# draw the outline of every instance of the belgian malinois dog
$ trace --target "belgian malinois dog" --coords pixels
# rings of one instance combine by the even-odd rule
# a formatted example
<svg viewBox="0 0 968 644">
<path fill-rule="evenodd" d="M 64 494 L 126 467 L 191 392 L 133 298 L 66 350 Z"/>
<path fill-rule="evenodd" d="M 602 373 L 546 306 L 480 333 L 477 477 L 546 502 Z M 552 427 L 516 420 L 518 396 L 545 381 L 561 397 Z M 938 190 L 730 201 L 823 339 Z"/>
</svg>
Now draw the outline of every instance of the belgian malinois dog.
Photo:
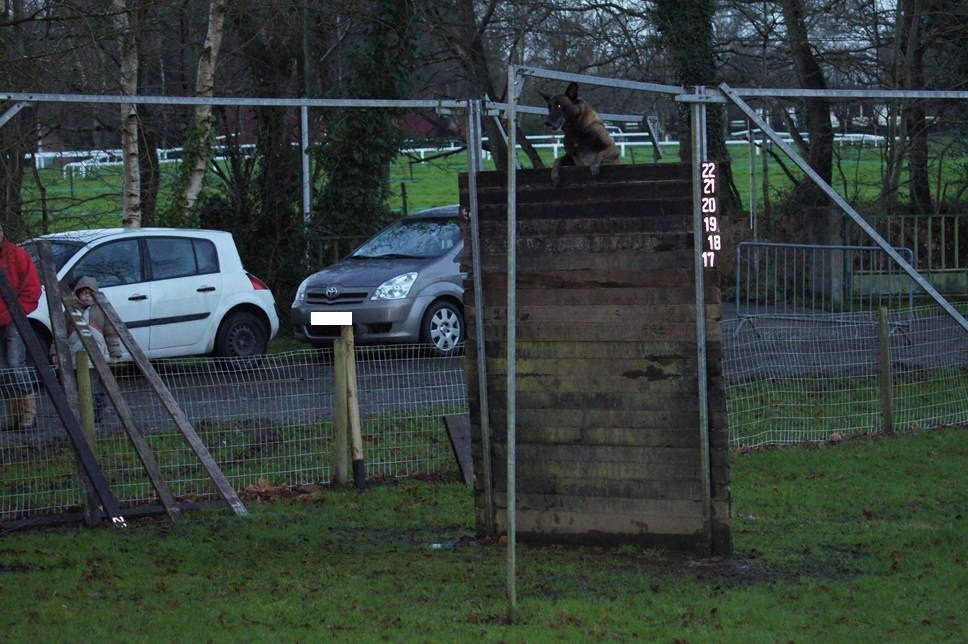
<svg viewBox="0 0 968 644">
<path fill-rule="evenodd" d="M 554 161 L 551 178 L 555 185 L 560 185 L 560 165 L 589 167 L 592 175 L 597 176 L 602 165 L 614 164 L 618 162 L 619 152 L 613 140 L 606 129 L 602 120 L 593 107 L 579 98 L 577 83 L 571 81 L 564 93 L 551 96 L 541 93 L 548 104 L 548 117 L 545 124 L 553 131 L 563 131 L 565 154 Z"/>
</svg>

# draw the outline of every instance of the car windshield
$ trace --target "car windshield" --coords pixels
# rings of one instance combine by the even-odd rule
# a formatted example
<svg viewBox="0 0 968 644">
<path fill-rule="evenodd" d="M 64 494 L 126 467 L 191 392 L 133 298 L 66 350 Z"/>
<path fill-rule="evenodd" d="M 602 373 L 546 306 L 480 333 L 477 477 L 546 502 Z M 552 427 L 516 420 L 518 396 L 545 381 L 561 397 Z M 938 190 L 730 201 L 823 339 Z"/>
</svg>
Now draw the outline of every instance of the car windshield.
<svg viewBox="0 0 968 644">
<path fill-rule="evenodd" d="M 349 257 L 358 259 L 381 258 L 431 258 L 438 257 L 453 249 L 460 239 L 459 225 L 455 219 L 441 218 L 418 218 L 401 220 L 385 229 L 353 252 Z"/>
<path fill-rule="evenodd" d="M 56 270 L 59 271 L 71 257 L 77 253 L 84 245 L 83 242 L 72 240 L 47 240 L 51 248 Z M 31 256 L 35 264 L 39 267 L 41 263 L 38 246 L 39 241 L 35 240 L 23 243 L 23 247 Z"/>
</svg>

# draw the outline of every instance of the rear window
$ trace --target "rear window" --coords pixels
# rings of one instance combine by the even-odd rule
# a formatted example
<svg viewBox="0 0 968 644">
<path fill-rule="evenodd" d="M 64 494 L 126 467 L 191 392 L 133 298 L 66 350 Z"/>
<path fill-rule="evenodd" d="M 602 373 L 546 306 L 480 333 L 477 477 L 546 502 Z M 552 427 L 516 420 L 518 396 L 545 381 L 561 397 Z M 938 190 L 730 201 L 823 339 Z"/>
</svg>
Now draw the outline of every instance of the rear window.
<svg viewBox="0 0 968 644">
<path fill-rule="evenodd" d="M 217 254 L 214 244 L 210 240 L 187 238 L 161 237 L 146 237 L 152 279 L 158 280 L 169 279 L 194 275 L 216 273 L 219 269 Z"/>
<path fill-rule="evenodd" d="M 85 245 L 81 242 L 64 240 L 54 241 L 47 240 L 47 243 L 50 245 L 56 270 L 59 271 L 67 262 L 72 257 Z M 30 241 L 23 244 L 24 249 L 30 254 L 36 266 L 39 268 L 41 264 L 39 251 L 38 247 L 39 241 Z"/>
</svg>

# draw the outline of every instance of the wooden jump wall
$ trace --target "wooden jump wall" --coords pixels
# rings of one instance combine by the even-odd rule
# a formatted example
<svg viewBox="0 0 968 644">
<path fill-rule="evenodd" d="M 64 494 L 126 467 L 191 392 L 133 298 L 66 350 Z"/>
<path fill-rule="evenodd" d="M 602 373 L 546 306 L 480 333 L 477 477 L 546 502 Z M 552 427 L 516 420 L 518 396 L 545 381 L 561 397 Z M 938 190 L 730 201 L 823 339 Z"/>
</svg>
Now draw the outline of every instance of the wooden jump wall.
<svg viewBox="0 0 968 644">
<path fill-rule="evenodd" d="M 687 164 L 609 166 L 596 178 L 585 168 L 562 168 L 563 186 L 552 186 L 549 170 L 522 170 L 517 173 L 516 479 L 518 539 L 535 542 L 590 544 L 634 543 L 688 550 L 703 554 L 725 554 L 732 550 L 725 399 L 721 376 L 720 298 L 715 274 L 706 273 L 707 374 L 698 374 L 691 170 Z M 468 342 L 465 363 L 471 414 L 478 534 L 487 533 L 476 339 L 476 325 L 483 324 L 488 390 L 493 494 L 498 534 L 506 532 L 507 520 L 507 175 L 501 171 L 477 174 L 484 319 L 476 320 L 474 303 L 480 292 L 473 282 L 470 219 L 461 218 L 466 250 L 462 270 L 467 271 L 464 300 Z M 703 491 L 698 377 L 708 378 L 710 494 Z M 460 176 L 461 207 L 469 208 L 467 175 Z"/>
</svg>

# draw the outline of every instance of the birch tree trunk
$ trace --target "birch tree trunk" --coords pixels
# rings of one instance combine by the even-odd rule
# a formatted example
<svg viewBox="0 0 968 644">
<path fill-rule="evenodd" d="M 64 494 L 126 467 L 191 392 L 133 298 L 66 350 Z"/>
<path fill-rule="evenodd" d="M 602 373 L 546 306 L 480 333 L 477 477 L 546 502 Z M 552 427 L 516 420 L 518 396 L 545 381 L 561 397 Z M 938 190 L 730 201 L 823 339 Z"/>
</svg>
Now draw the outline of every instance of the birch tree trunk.
<svg viewBox="0 0 968 644">
<path fill-rule="evenodd" d="M 188 165 L 183 194 L 176 217 L 185 225 L 193 221 L 192 214 L 198 197 L 203 187 L 205 174 L 212 157 L 212 105 L 200 105 L 196 107 L 193 125 L 190 129 L 186 143 L 186 152 L 192 152 L 185 156 L 184 163 Z M 196 83 L 196 97 L 212 97 L 214 93 L 214 81 L 216 61 L 222 38 L 227 0 L 211 0 L 206 40 L 199 59 Z"/>
<path fill-rule="evenodd" d="M 141 226 L 141 195 L 138 138 L 138 117 L 136 105 L 131 103 L 121 103 L 123 179 L 122 194 L 122 224 L 124 228 L 137 228 Z M 131 25 L 125 0 L 114 0 L 115 18 L 115 25 L 119 34 L 121 67 L 120 89 L 123 96 L 137 95 L 138 73 L 139 62 L 137 38 Z"/>
</svg>

